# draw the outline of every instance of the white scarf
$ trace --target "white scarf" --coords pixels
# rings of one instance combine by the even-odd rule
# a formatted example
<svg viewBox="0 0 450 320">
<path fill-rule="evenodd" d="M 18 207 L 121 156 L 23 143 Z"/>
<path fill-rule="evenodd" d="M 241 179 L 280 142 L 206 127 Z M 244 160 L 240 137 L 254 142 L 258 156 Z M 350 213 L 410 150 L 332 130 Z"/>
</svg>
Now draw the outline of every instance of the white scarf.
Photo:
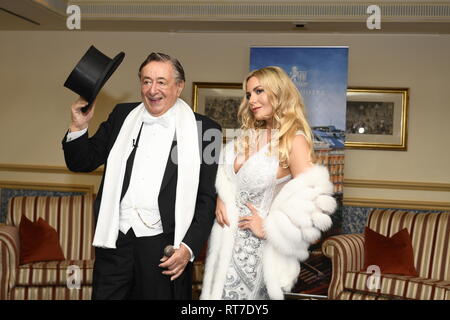
<svg viewBox="0 0 450 320">
<path fill-rule="evenodd" d="M 139 131 L 146 106 L 142 103 L 129 113 L 124 122 L 117 138 L 108 156 L 108 164 L 106 169 L 101 203 L 93 242 L 93 246 L 104 248 L 115 248 L 119 230 L 120 206 L 120 199 L 125 172 L 127 160 L 133 149 L 132 140 L 136 138 Z M 176 111 L 176 127 L 178 162 L 178 174 L 176 191 L 175 214 L 175 226 L 174 247 L 178 248 L 186 233 L 192 221 L 195 209 L 199 179 L 200 163 L 199 141 L 196 121 L 194 113 L 187 103 L 178 98 L 173 107 Z"/>
</svg>

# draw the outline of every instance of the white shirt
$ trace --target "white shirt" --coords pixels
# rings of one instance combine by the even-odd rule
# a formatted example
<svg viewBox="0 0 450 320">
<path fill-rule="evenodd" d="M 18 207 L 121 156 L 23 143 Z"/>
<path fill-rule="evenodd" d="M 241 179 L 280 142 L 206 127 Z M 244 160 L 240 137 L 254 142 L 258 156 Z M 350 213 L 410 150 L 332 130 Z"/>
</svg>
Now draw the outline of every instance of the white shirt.
<svg viewBox="0 0 450 320">
<path fill-rule="evenodd" d="M 165 118 L 166 126 L 161 125 L 157 122 L 153 124 L 144 123 L 135 156 L 129 187 L 124 197 L 121 202 L 120 211 L 119 230 L 126 234 L 131 227 L 137 237 L 154 236 L 163 232 L 158 202 L 158 197 L 170 150 L 175 133 L 175 128 L 176 110 L 172 108 L 158 118 Z M 72 141 L 83 135 L 88 128 L 75 132 L 68 132 L 66 142 Z M 191 255 L 191 262 L 194 258 L 193 253 L 189 246 L 182 242 L 188 249 Z M 145 109 L 147 119 L 156 119 Z"/>
</svg>

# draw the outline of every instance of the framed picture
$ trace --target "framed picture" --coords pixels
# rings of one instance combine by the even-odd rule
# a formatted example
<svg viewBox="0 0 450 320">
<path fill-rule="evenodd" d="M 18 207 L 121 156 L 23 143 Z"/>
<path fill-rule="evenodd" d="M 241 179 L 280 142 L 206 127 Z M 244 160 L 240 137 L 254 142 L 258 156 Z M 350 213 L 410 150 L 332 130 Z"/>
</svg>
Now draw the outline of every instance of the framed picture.
<svg viewBox="0 0 450 320">
<path fill-rule="evenodd" d="M 219 123 L 223 129 L 236 129 L 240 127 L 237 118 L 238 109 L 244 96 L 244 92 L 240 83 L 224 83 L 202 82 L 193 82 L 193 100 L 192 105 L 195 112 L 205 115 Z"/>
<path fill-rule="evenodd" d="M 346 118 L 346 137 L 345 146 L 349 149 L 370 149 L 407 150 L 407 125 L 409 90 L 406 88 L 372 88 L 350 87 L 347 91 Z"/>
</svg>

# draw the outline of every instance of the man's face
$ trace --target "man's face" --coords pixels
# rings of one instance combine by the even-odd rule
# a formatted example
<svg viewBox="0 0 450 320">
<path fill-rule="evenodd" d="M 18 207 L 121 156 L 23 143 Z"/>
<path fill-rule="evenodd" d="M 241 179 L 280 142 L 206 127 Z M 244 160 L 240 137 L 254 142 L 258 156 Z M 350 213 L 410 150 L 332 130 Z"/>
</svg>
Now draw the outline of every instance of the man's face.
<svg viewBox="0 0 450 320">
<path fill-rule="evenodd" d="M 141 83 L 141 95 L 145 106 L 151 115 L 156 116 L 161 116 L 173 106 L 180 95 L 184 87 L 184 82 L 176 83 L 175 70 L 170 62 L 166 62 L 152 61 L 142 68 L 140 81 Z"/>
</svg>

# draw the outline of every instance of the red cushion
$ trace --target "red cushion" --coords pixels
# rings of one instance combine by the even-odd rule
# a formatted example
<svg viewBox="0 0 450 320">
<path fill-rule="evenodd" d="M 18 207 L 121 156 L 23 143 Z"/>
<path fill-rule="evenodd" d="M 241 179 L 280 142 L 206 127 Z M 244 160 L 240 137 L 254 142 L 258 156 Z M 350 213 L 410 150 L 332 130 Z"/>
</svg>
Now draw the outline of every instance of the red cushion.
<svg viewBox="0 0 450 320">
<path fill-rule="evenodd" d="M 65 260 L 65 258 L 59 243 L 59 238 L 56 230 L 49 225 L 46 221 L 40 218 L 36 222 L 32 222 L 24 215 L 22 215 L 19 227 L 20 247 L 20 265 L 40 261 L 44 261 Z"/>
<path fill-rule="evenodd" d="M 402 229 L 391 237 L 387 237 L 376 232 L 365 226 L 364 260 L 364 272 L 371 265 L 376 265 L 380 268 L 380 272 L 384 274 L 397 274 L 415 276 L 419 276 L 414 266 L 414 258 L 411 238 L 406 228 Z"/>
</svg>

